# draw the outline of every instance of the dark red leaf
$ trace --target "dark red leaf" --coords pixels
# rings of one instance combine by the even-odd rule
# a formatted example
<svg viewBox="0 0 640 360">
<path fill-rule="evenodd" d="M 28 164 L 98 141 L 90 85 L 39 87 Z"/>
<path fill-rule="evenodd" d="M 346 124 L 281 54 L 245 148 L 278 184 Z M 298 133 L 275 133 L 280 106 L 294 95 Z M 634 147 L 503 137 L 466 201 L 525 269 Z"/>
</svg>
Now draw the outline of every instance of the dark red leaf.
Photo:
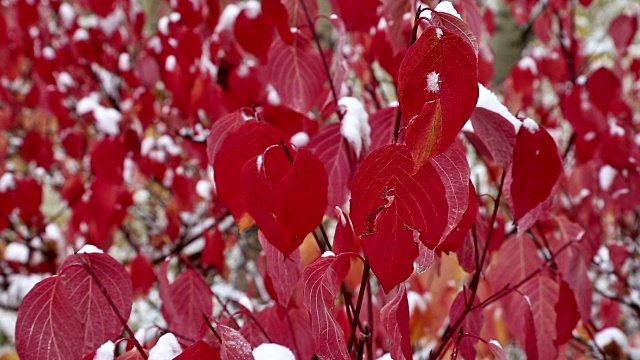
<svg viewBox="0 0 640 360">
<path fill-rule="evenodd" d="M 469 179 L 469 204 L 459 223 L 455 225 L 444 241 L 439 244 L 437 248 L 438 250 L 443 252 L 456 251 L 461 247 L 469 231 L 476 220 L 479 208 L 475 187 L 473 185 Z"/>
<path fill-rule="evenodd" d="M 414 240 L 414 231 L 418 231 L 420 242 L 432 249 L 438 245 L 447 224 L 448 208 L 445 189 L 436 169 L 428 163 L 413 174 L 414 166 L 408 147 L 398 144 L 390 144 L 371 153 L 362 163 L 355 175 L 352 189 L 351 216 L 357 235 L 361 238 L 364 251 L 369 259 L 372 269 L 386 292 L 408 278 L 413 271 L 413 262 L 418 255 L 418 247 Z"/>
<path fill-rule="evenodd" d="M 471 115 L 478 97 L 477 76 L 477 58 L 473 47 L 468 41 L 445 26 L 429 26 L 415 43 L 409 49 L 400 67 L 398 78 L 398 97 L 403 116 L 410 120 L 406 135 L 406 141 L 415 162 L 416 171 L 433 157 L 441 153 L 448 148 Z"/>
<path fill-rule="evenodd" d="M 239 110 L 235 112 L 227 114 L 213 123 L 207 140 L 207 144 L 206 148 L 209 161 L 209 165 L 213 166 L 215 158 L 227 135 L 243 124 L 245 119 L 243 113 Z"/>
<path fill-rule="evenodd" d="M 555 345 L 558 346 L 566 344 L 573 336 L 573 332 L 580 319 L 580 313 L 578 310 L 578 305 L 576 301 L 575 293 L 564 280 L 560 285 L 558 301 L 555 305 L 555 311 L 557 315 L 556 324 L 557 337 L 555 340 Z"/>
<path fill-rule="evenodd" d="M 277 295 L 277 302 L 285 306 L 289 303 L 292 293 L 301 277 L 300 253 L 298 249 L 294 250 L 286 259 L 280 251 L 268 242 L 261 231 L 258 231 L 258 238 L 265 254 L 267 262 L 267 271 L 273 282 L 273 285 Z"/>
<path fill-rule="evenodd" d="M 547 199 L 562 170 L 562 164 L 557 152 L 557 148 L 553 139 L 545 129 L 539 127 L 533 120 L 526 119 L 518 133 L 514 150 L 512 172 L 511 194 L 513 201 L 515 218 L 518 220 L 525 216 L 528 212 Z"/>
<path fill-rule="evenodd" d="M 222 232 L 216 229 L 212 229 L 204 233 L 205 241 L 205 246 L 202 252 L 201 262 L 204 267 L 214 267 L 219 274 L 224 274 L 225 270 L 225 264 L 224 253 L 226 245 L 221 233 Z"/>
<path fill-rule="evenodd" d="M 16 326 L 16 350 L 21 359 L 27 360 L 70 359 L 82 359 L 84 349 L 83 336 L 78 336 L 85 332 L 85 324 L 81 321 L 64 288 L 64 281 L 58 276 L 53 276 L 38 283 L 24 298 L 18 310 Z"/>
<path fill-rule="evenodd" d="M 378 22 L 377 10 L 381 0 L 368 0 L 364 1 L 358 0 L 332 0 L 331 3 L 332 8 L 335 12 L 344 22 L 348 31 L 352 32 L 356 31 L 368 33 L 371 27 L 376 26 Z"/>
<path fill-rule="evenodd" d="M 390 302 L 383 306 L 380 313 L 382 325 L 391 338 L 390 351 L 392 359 L 412 359 L 412 353 L 409 323 L 409 307 L 405 285 L 400 285 L 397 293 Z"/>
<path fill-rule="evenodd" d="M 622 85 L 618 76 L 611 70 L 605 67 L 600 67 L 589 76 L 586 84 L 589 94 L 589 98 L 594 105 L 604 114 L 609 113 L 612 109 L 613 105 L 618 101 L 622 90 Z"/>
<path fill-rule="evenodd" d="M 333 268 L 334 263 L 350 260 L 346 256 L 338 257 L 330 255 L 321 257 L 308 266 L 303 273 L 304 295 L 304 302 L 311 316 L 312 334 L 316 341 L 316 353 L 320 358 L 343 359 L 348 359 L 349 357 L 346 344 L 345 335 L 341 327 L 335 319 L 332 311 L 335 305 L 335 299 L 338 287 L 341 280 Z"/>
<path fill-rule="evenodd" d="M 279 39 L 275 40 L 268 53 L 269 61 L 267 68 L 267 77 L 281 98 L 282 102 L 297 112 L 305 114 L 317 103 L 325 82 L 324 71 L 319 53 L 313 48 L 309 40 L 300 32 L 296 32 L 291 46 Z"/>
</svg>

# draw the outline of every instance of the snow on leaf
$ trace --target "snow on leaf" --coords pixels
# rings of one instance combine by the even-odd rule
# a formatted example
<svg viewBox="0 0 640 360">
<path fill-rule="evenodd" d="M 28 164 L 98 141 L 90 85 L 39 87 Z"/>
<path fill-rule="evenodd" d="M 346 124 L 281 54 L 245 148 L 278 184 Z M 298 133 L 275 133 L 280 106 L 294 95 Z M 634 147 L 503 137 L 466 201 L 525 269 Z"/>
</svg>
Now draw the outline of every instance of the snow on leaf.
<svg viewBox="0 0 640 360">
<path fill-rule="evenodd" d="M 518 220 L 524 217 L 528 212 L 547 199 L 562 170 L 562 164 L 557 152 L 557 148 L 553 139 L 545 129 L 539 128 L 535 131 L 529 130 L 535 126 L 523 125 L 518 133 L 513 155 L 512 174 L 512 181 L 510 190 L 513 201 L 515 218 Z"/>
<path fill-rule="evenodd" d="M 321 257 L 316 260 L 306 268 L 303 274 L 304 294 L 304 302 L 311 316 L 312 334 L 316 341 L 316 353 L 320 358 L 343 359 L 349 359 L 346 343 L 344 331 L 333 316 L 332 310 L 335 304 L 335 299 L 340 280 L 332 266 L 335 262 L 344 261 L 348 261 L 348 257 L 340 257 L 333 256 L 329 257 Z"/>
<path fill-rule="evenodd" d="M 499 360 L 506 360 L 508 359 L 506 354 L 500 343 L 496 340 L 490 340 L 488 343 L 490 350 L 495 357 Z"/>
<path fill-rule="evenodd" d="M 368 122 L 369 116 L 364 107 L 361 101 L 353 97 L 343 97 L 338 101 L 338 105 L 344 107 L 344 115 L 341 122 L 340 131 L 341 135 L 350 143 L 357 157 L 361 156 L 362 152 L 366 152 L 369 148 L 371 144 L 371 128 Z"/>
<path fill-rule="evenodd" d="M 285 259 L 282 253 L 269 243 L 262 232 L 258 230 L 258 238 L 265 254 L 267 262 L 267 272 L 273 281 L 273 285 L 276 292 L 278 304 L 279 303 L 285 306 L 289 303 L 292 293 L 301 277 L 300 253 L 298 249 L 295 250 Z"/>
<path fill-rule="evenodd" d="M 158 360 L 171 359 L 182 353 L 182 349 L 175 335 L 171 333 L 166 334 L 162 335 L 154 346 L 149 352 L 149 360 Z"/>
<path fill-rule="evenodd" d="M 53 276 L 38 283 L 24 298 L 18 310 L 16 326 L 16 349 L 20 359 L 29 360 L 43 360 L 64 358 L 72 360 L 81 359 L 83 354 L 80 350 L 84 348 L 83 338 L 77 334 L 84 331 L 86 325 L 81 322 L 65 290 L 62 279 L 58 276 Z"/>
<path fill-rule="evenodd" d="M 277 359 L 288 360 L 296 360 L 295 356 L 291 350 L 284 346 L 277 344 L 269 343 L 265 343 L 260 345 L 253 350 L 253 355 L 256 360 L 273 360 Z"/>
<path fill-rule="evenodd" d="M 128 319 L 133 301 L 133 291 L 131 279 L 125 268 L 111 256 L 100 253 L 89 253 L 76 256 L 69 256 L 61 266 L 61 276 L 65 282 L 65 289 L 69 300 L 73 305 L 80 320 L 85 325 L 83 337 L 84 349 L 85 354 L 94 350 L 109 340 L 116 340 L 120 334 L 123 326 L 99 287 L 98 282 L 103 286 L 119 313 L 124 319 Z M 91 276 L 81 263 L 81 260 L 94 274 L 98 281 Z M 76 331 L 76 336 L 80 337 L 80 333 Z"/>
<path fill-rule="evenodd" d="M 323 164 L 327 173 L 329 181 L 328 192 L 328 205 L 326 213 L 331 213 L 336 206 L 342 206 L 346 203 L 349 193 L 349 187 L 351 179 L 351 174 L 348 149 L 343 138 L 340 133 L 341 124 L 334 123 L 322 128 L 310 141 L 309 148 L 320 160 Z"/>
<path fill-rule="evenodd" d="M 405 286 L 401 284 L 397 293 L 389 303 L 382 307 L 380 316 L 382 324 L 386 331 L 391 337 L 391 346 L 390 351 L 392 359 L 412 359 L 412 354 L 409 323 L 409 307 L 406 290 Z"/>
<path fill-rule="evenodd" d="M 309 40 L 300 32 L 296 32 L 293 42 L 290 46 L 280 39 L 274 41 L 268 54 L 269 62 L 267 66 L 267 77 L 278 93 L 283 102 L 292 109 L 300 113 L 307 113 L 317 103 L 324 84 L 322 61 L 319 54 L 312 46 Z"/>
<path fill-rule="evenodd" d="M 355 175 L 352 188 L 351 216 L 356 234 L 361 238 L 363 250 L 369 259 L 373 272 L 377 276 L 386 292 L 408 278 L 413 271 L 413 262 L 418 255 L 418 247 L 414 240 L 414 230 L 419 232 L 419 239 L 423 244 L 432 249 L 438 244 L 447 225 L 448 208 L 445 189 L 436 169 L 430 163 L 426 164 L 413 175 L 414 166 L 409 150 L 405 145 L 391 144 L 378 149 L 365 158 Z"/>
<path fill-rule="evenodd" d="M 477 59 L 471 44 L 447 27 L 432 26 L 427 27 L 416 43 L 409 48 L 401 64 L 398 77 L 398 97 L 403 116 L 410 120 L 406 135 L 406 141 L 415 162 L 416 171 L 433 157 L 441 153 L 448 148 L 471 115 L 478 97 L 477 76 Z"/>
</svg>

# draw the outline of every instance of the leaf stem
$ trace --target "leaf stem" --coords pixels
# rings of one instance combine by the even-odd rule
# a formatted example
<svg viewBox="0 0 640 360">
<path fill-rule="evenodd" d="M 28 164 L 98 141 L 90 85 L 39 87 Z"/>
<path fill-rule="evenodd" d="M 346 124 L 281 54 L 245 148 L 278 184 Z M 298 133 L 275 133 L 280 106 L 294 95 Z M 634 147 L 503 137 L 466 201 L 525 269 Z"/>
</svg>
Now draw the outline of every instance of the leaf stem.
<svg viewBox="0 0 640 360">
<path fill-rule="evenodd" d="M 364 263 L 364 268 L 361 282 L 355 311 L 353 323 L 351 325 L 351 332 L 349 338 L 348 351 L 350 354 L 355 340 L 356 326 L 356 322 L 359 321 L 359 317 L 364 297 L 365 291 L 368 285 L 370 267 L 368 261 Z M 371 306 L 371 304 L 368 305 Z"/>
<path fill-rule="evenodd" d="M 125 330 L 129 335 L 134 345 L 138 351 L 145 360 L 149 358 L 141 345 L 135 337 L 135 333 L 131 330 L 127 323 L 127 322 L 121 314 L 108 293 L 106 289 L 97 276 L 81 255 L 76 252 L 75 254 L 83 268 L 87 272 L 98 287 L 103 295 L 123 326 Z"/>
<path fill-rule="evenodd" d="M 220 343 L 221 344 L 223 343 L 222 339 L 215 329 L 210 323 L 207 315 L 203 313 L 202 315 L 204 320 L 208 327 L 212 332 Z"/>
</svg>

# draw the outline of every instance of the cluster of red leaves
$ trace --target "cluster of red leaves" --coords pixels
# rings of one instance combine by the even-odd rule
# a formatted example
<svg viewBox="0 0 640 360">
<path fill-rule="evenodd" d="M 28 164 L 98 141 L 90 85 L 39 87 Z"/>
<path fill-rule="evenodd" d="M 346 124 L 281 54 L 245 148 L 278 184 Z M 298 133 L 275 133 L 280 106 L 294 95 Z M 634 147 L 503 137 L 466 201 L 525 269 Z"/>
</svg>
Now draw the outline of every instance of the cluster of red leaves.
<svg viewBox="0 0 640 360">
<path fill-rule="evenodd" d="M 178 0 L 161 7 L 156 35 L 145 34 L 145 13 L 132 2 L 119 0 L 62 2 L 17 0 L 3 7 L 0 19 L 0 73 L 0 165 L 7 169 L 0 179 L 0 230 L 7 245 L 1 274 L 6 284 L 14 274 L 53 273 L 26 294 L 18 311 L 15 346 L 21 359 L 93 359 L 102 344 L 128 338 L 117 359 L 145 359 L 169 342 L 180 359 L 248 359 L 260 344 L 280 344 L 298 358 L 375 358 L 387 352 L 394 359 L 411 358 L 414 350 L 432 358 L 490 356 L 507 358 L 500 344 L 519 345 L 530 359 L 620 351 L 594 340 L 599 329 L 614 326 L 637 307 L 632 296 L 640 265 L 633 255 L 638 234 L 638 129 L 633 114 L 640 111 L 638 88 L 622 86 L 640 79 L 640 60 L 628 50 L 637 29 L 637 14 L 621 14 L 610 25 L 612 66 L 593 67 L 576 28 L 576 6 L 589 6 L 591 2 L 510 0 L 516 22 L 530 24 L 540 44 L 514 67 L 504 83 L 504 105 L 486 88 L 492 76 L 493 54 L 487 42 L 494 30 L 493 13 L 473 0 L 448 2 L 429 1 L 430 7 L 415 9 L 414 1 L 331 1 L 332 16 L 320 15 L 316 0 L 269 0 L 222 4 L 217 0 Z M 135 296 L 142 299 L 157 288 L 169 338 L 137 339 L 127 325 Z M 245 298 L 234 300 L 212 289 L 212 283 L 236 285 L 224 255 L 246 262 Z M 124 245 L 136 251 L 121 263 L 102 253 L 63 255 L 86 242 L 106 251 Z M 64 208 L 52 213 L 42 205 L 51 192 L 64 201 Z M 324 48 L 315 27 L 326 22 L 332 46 Z M 389 103 L 385 80 L 397 88 L 397 104 Z M 612 281 L 605 289 L 591 283 L 600 276 Z M 245 254 L 257 242 L 263 250 L 258 256 Z"/>
</svg>

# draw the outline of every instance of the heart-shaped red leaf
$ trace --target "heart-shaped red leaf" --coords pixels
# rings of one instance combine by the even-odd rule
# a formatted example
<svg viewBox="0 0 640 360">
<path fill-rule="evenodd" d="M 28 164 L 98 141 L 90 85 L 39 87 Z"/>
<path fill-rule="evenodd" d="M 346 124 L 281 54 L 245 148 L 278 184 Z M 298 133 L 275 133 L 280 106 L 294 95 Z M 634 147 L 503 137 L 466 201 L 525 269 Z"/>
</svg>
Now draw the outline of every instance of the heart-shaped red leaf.
<svg viewBox="0 0 640 360">
<path fill-rule="evenodd" d="M 454 32 L 447 26 L 439 26 L 434 23 L 427 27 L 415 44 L 409 48 L 401 64 L 398 79 L 398 97 L 401 109 L 405 118 L 410 120 L 406 135 L 406 141 L 415 162 L 416 171 L 433 157 L 439 154 L 448 148 L 471 115 L 478 97 L 477 76 L 477 59 L 475 51 L 468 39 L 461 37 L 458 31 Z"/>
<path fill-rule="evenodd" d="M 328 179 L 323 165 L 309 150 L 301 149 L 294 153 L 291 149 L 279 145 L 271 147 L 265 151 L 263 155 L 248 161 L 243 171 L 242 187 L 245 193 L 245 200 L 247 208 L 265 235 L 266 239 L 287 257 L 301 244 L 308 233 L 312 231 L 321 223 L 327 204 Z"/>
<path fill-rule="evenodd" d="M 351 216 L 356 233 L 362 240 L 362 246 L 370 262 L 372 269 L 386 292 L 408 278 L 413 270 L 413 262 L 418 255 L 418 247 L 414 240 L 414 231 L 418 231 L 420 242 L 432 249 L 437 246 L 447 225 L 448 207 L 445 188 L 439 175 L 433 165 L 427 163 L 414 174 L 414 164 L 408 149 L 404 144 L 390 144 L 378 149 L 365 158 L 355 175 L 352 188 Z"/>
</svg>

